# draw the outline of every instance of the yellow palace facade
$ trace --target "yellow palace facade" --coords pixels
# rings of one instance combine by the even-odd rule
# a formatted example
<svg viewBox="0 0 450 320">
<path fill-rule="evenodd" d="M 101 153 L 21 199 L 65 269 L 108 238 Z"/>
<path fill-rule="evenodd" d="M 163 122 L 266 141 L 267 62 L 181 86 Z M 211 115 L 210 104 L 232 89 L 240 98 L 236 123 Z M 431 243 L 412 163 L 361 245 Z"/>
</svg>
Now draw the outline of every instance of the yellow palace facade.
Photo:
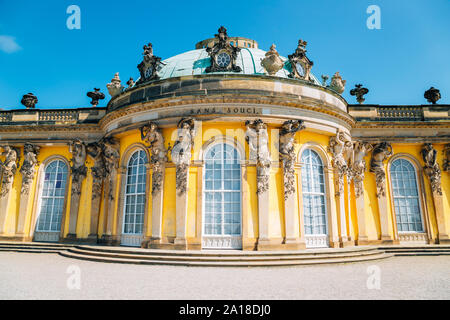
<svg viewBox="0 0 450 320">
<path fill-rule="evenodd" d="M 363 104 L 367 90 L 360 85 L 351 91 L 360 104 L 349 105 L 341 95 L 345 88 L 345 80 L 336 72 L 329 82 L 325 75 L 320 82 L 311 72 L 313 64 L 306 55 L 306 42 L 300 40 L 294 52 L 286 58 L 279 55 L 274 45 L 267 51 L 260 50 L 256 41 L 239 37 L 229 37 L 222 26 L 214 37 L 198 43 L 195 49 L 164 60 L 154 55 L 151 43 L 144 47 L 143 61 L 138 65 L 140 77 L 124 86 L 117 73 L 107 87 L 111 97 L 106 107 L 97 107 L 98 100 L 105 97 L 98 89 L 88 93 L 94 107 L 52 110 L 35 108 L 38 99 L 32 94 L 25 95 L 22 102 L 27 108 L 0 112 L 1 178 L 0 205 L 0 240 L 84 243 L 95 243 L 161 249 L 196 249 L 289 250 L 328 247 L 332 248 L 374 244 L 450 244 L 450 106 L 437 104 L 440 92 L 432 87 L 425 95 L 430 104 L 413 106 L 388 106 Z"/>
</svg>

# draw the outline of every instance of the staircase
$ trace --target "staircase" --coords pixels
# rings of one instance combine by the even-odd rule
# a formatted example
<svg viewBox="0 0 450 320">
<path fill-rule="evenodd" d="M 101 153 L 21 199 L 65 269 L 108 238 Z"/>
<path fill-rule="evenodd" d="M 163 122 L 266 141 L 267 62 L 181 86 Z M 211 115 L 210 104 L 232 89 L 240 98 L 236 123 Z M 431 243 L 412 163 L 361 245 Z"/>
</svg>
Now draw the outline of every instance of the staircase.
<svg viewBox="0 0 450 320">
<path fill-rule="evenodd" d="M 135 248 L 127 247 L 115 247 L 35 242 L 2 242 L 0 244 L 0 251 L 40 253 L 56 253 L 66 257 L 90 261 L 116 263 L 151 265 L 209 266 L 232 267 L 269 266 L 285 266 L 359 262 L 383 259 L 395 256 L 423 256 L 450 255 L 450 245 L 417 245 L 377 246 L 362 246 L 336 249 L 332 248 L 300 250 L 296 251 L 249 251 L 227 250 L 191 250 L 185 251 Z"/>
</svg>

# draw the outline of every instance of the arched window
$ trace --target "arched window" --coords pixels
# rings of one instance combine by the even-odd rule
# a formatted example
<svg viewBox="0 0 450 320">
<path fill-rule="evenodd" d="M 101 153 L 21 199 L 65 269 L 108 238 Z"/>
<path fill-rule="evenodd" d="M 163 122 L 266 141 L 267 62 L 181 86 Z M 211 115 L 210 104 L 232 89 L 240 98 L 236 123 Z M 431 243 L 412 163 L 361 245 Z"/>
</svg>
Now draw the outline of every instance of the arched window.
<svg viewBox="0 0 450 320">
<path fill-rule="evenodd" d="M 37 241 L 58 241 L 61 228 L 61 224 L 64 207 L 66 187 L 68 172 L 68 166 L 63 160 L 53 160 L 45 167 L 40 200 L 40 208 L 36 224 L 36 228 L 34 238 Z"/>
<path fill-rule="evenodd" d="M 321 247 L 328 246 L 327 225 L 327 217 L 324 174 L 323 165 L 320 156 L 314 151 L 310 149 L 305 149 L 301 156 L 302 168 L 302 183 L 303 203 L 304 221 L 305 239 L 307 247 Z"/>
<path fill-rule="evenodd" d="M 400 158 L 393 161 L 390 170 L 395 212 L 398 232 L 422 232 L 424 231 L 422 222 L 416 174 L 415 168 L 408 160 Z"/>
<path fill-rule="evenodd" d="M 241 229 L 241 176 L 240 159 L 239 154 L 234 147 L 226 143 L 217 144 L 208 150 L 205 157 L 204 190 L 203 244 L 203 248 L 242 248 Z"/>
<path fill-rule="evenodd" d="M 144 150 L 138 150 L 130 157 L 127 168 L 127 173 L 125 195 L 124 217 L 121 241 L 121 245 L 136 246 L 140 246 L 143 230 L 146 201 L 146 170 L 147 156 Z"/>
</svg>

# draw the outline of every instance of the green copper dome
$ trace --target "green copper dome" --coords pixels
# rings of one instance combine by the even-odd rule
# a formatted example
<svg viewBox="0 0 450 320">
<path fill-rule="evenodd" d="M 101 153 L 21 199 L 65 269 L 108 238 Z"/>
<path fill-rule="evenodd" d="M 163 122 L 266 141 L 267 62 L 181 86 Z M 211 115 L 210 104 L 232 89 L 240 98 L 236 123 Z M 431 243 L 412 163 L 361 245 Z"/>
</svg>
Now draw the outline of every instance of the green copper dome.
<svg viewBox="0 0 450 320">
<path fill-rule="evenodd" d="M 185 76 L 207 74 L 205 70 L 210 64 L 210 57 L 204 48 L 186 52 L 172 57 L 162 61 L 162 67 L 157 71 L 160 79 L 168 79 L 168 78 Z M 267 75 L 264 69 L 261 65 L 261 60 L 265 58 L 266 51 L 255 48 L 242 48 L 238 54 L 236 62 L 236 65 L 240 67 L 242 71 L 236 74 L 259 75 Z M 291 67 L 287 58 L 279 56 L 285 63 L 284 67 L 275 74 L 275 77 L 287 78 L 291 71 Z M 320 83 L 314 75 L 312 75 L 315 84 L 320 85 Z M 215 72 L 214 74 L 221 74 L 234 73 L 236 72 Z"/>
</svg>

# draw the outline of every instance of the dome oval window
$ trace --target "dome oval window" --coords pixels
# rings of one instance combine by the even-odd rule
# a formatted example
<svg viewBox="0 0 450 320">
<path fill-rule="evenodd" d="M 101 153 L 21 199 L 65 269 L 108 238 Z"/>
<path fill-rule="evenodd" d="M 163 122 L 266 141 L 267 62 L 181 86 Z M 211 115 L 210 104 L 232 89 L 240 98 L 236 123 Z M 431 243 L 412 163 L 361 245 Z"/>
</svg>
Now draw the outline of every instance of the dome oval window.
<svg viewBox="0 0 450 320">
<path fill-rule="evenodd" d="M 217 58 L 217 62 L 218 66 L 222 68 L 226 68 L 230 63 L 231 59 L 229 55 L 225 52 L 222 52 L 218 54 Z"/>
</svg>

